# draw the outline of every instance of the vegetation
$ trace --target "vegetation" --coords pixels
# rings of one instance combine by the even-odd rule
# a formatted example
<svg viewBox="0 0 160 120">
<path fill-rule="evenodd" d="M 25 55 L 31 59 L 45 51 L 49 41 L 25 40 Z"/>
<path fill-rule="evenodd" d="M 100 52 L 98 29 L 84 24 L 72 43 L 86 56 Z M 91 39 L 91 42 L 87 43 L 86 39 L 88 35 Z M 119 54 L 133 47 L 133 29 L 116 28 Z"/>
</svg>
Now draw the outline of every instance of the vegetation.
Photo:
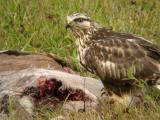
<svg viewBox="0 0 160 120">
<path fill-rule="evenodd" d="M 77 63 L 76 57 L 76 53 L 74 45 L 74 40 L 70 33 L 65 30 L 66 16 L 71 14 L 75 12 L 80 12 L 85 13 L 92 17 L 93 19 L 107 27 L 112 27 L 114 31 L 128 32 L 142 36 L 156 43 L 156 44 L 160 44 L 160 0 L 0 0 L 0 50 L 10 49 L 23 51 L 42 52 L 47 52 L 56 54 L 69 60 L 75 66 L 78 71 L 81 71 Z M 147 110 L 145 107 L 141 108 L 134 108 L 130 110 L 130 113 L 117 112 L 121 107 L 117 108 L 114 106 L 106 104 L 99 112 L 90 112 L 84 113 L 70 112 L 65 116 L 69 119 L 96 119 L 156 119 L 160 119 L 160 106 L 150 105 Z M 55 112 L 41 108 L 41 112 L 37 112 L 37 116 L 36 119 L 46 119 L 61 114 L 61 111 Z"/>
</svg>

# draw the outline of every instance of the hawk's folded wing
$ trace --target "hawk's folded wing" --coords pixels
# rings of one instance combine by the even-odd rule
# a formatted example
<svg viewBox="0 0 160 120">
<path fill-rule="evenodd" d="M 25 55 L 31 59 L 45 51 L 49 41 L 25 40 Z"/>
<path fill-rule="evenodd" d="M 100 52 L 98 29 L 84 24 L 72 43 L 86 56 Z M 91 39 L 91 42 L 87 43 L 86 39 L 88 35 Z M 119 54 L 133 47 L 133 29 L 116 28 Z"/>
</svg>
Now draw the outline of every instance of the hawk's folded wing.
<svg viewBox="0 0 160 120">
<path fill-rule="evenodd" d="M 158 63 L 153 57 L 152 59 L 152 54 L 150 50 L 148 50 L 141 45 L 135 41 L 134 42 L 124 37 L 117 37 L 107 36 L 109 37 L 104 37 L 104 39 L 94 40 L 94 42 L 90 44 L 89 48 L 86 51 L 85 57 L 85 61 L 88 67 L 92 69 L 102 78 L 100 79 L 108 79 L 112 78 L 119 79 L 126 77 L 129 70 L 131 70 L 134 76 L 138 78 L 143 78 L 154 75 L 152 74 L 158 72 L 159 72 L 157 65 Z M 154 51 L 154 48 L 150 47 L 151 51 L 153 49 Z"/>
</svg>

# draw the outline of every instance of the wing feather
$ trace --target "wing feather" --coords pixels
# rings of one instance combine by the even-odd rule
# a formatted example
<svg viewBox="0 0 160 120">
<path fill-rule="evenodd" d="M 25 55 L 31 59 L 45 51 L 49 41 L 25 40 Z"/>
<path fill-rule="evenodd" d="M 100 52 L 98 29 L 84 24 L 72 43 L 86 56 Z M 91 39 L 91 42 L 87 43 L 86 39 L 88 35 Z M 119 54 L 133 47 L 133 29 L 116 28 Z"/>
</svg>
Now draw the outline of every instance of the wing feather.
<svg viewBox="0 0 160 120">
<path fill-rule="evenodd" d="M 98 39 L 100 40 L 93 40 L 93 42 L 89 45 L 90 47 L 91 48 L 87 50 L 85 55 L 85 59 L 89 64 L 90 62 L 89 67 L 95 71 L 101 78 L 102 79 L 120 79 L 126 77 L 127 77 L 127 71 L 131 69 L 134 75 L 140 77 L 142 72 L 144 76 L 150 72 L 152 75 L 153 73 L 153 71 L 158 71 L 156 66 L 154 64 L 149 57 L 151 57 L 149 50 L 144 49 L 143 45 L 135 41 L 127 40 L 129 38 L 120 36 L 114 37 L 111 35 L 106 37 L 104 36 L 100 36 L 102 37 Z M 153 51 L 152 49 L 153 49 L 156 51 L 156 49 L 160 50 L 158 48 L 154 49 L 155 48 L 150 49 Z M 158 52 L 157 52 L 156 55 L 160 53 Z M 146 73 L 145 71 L 146 69 Z"/>
</svg>

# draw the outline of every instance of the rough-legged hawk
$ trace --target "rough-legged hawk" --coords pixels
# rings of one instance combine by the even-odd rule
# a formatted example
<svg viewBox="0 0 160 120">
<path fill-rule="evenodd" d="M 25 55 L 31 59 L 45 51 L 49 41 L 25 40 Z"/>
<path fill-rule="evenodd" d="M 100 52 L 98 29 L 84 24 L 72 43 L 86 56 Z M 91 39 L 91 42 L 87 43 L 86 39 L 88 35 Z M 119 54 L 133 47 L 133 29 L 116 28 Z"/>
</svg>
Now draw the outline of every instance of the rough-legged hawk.
<svg viewBox="0 0 160 120">
<path fill-rule="evenodd" d="M 135 96 L 135 102 L 143 102 L 142 95 L 140 91 L 141 88 L 136 84 L 144 81 L 149 85 L 155 86 L 160 89 L 160 49 L 154 44 L 141 37 L 136 36 L 131 34 L 115 32 L 102 26 L 95 22 L 89 17 L 84 14 L 77 13 L 67 17 L 67 24 L 66 28 L 70 28 L 73 34 L 76 39 L 75 43 L 77 48 L 78 56 L 81 65 L 89 71 L 98 75 L 102 81 L 105 87 L 108 89 L 109 93 L 114 99 L 121 98 L 117 100 L 122 103 L 129 103 Z"/>
</svg>

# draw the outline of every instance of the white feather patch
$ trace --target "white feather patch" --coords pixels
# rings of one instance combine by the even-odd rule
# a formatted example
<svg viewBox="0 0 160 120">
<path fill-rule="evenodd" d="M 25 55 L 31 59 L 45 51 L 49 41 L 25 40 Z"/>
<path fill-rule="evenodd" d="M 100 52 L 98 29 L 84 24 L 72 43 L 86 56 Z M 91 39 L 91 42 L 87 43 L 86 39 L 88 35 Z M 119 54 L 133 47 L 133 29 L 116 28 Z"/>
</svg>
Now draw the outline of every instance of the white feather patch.
<svg viewBox="0 0 160 120">
<path fill-rule="evenodd" d="M 127 39 L 128 41 L 133 42 L 135 40 L 133 39 Z"/>
<path fill-rule="evenodd" d="M 116 77 L 116 74 L 115 65 L 116 67 L 115 63 L 108 61 L 105 63 L 105 65 L 107 68 L 110 76 Z"/>
<path fill-rule="evenodd" d="M 160 90 L 160 85 L 156 85 L 155 87 Z"/>
</svg>

